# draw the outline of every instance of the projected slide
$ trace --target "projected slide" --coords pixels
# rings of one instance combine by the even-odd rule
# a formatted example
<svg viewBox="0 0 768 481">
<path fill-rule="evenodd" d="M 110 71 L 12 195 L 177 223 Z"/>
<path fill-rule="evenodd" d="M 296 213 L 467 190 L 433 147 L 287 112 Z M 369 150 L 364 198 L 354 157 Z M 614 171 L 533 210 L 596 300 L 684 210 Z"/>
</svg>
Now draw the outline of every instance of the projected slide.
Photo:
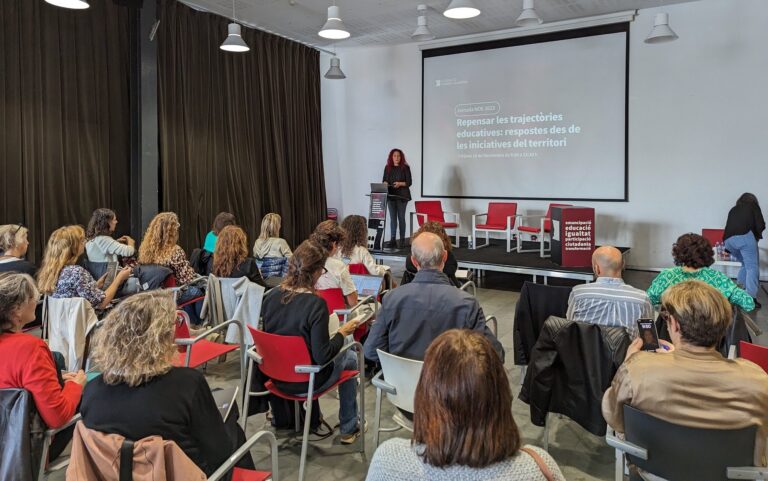
<svg viewBox="0 0 768 481">
<path fill-rule="evenodd" d="M 446 197 L 566 199 L 573 200 L 624 200 L 626 196 L 626 96 L 627 28 L 622 25 L 619 32 L 594 34 L 595 30 L 581 31 L 579 37 L 456 53 L 456 48 L 423 52 L 423 195 Z"/>
</svg>

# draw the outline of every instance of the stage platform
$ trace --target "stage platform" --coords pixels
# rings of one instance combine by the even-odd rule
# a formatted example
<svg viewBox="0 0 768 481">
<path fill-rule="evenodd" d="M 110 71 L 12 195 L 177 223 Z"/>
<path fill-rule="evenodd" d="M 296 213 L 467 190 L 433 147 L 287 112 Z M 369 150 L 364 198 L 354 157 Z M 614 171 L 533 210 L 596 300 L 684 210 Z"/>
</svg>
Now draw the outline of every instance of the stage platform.
<svg viewBox="0 0 768 481">
<path fill-rule="evenodd" d="M 527 275 L 531 275 L 536 283 L 541 276 L 545 285 L 549 277 L 577 280 L 587 282 L 593 281 L 594 277 L 591 267 L 578 268 L 564 267 L 557 265 L 548 258 L 539 258 L 539 251 L 527 253 L 506 252 L 506 241 L 492 240 L 490 246 L 473 250 L 467 248 L 466 240 L 462 238 L 462 247 L 454 247 L 453 252 L 461 269 L 467 269 L 475 271 L 475 278 L 482 283 L 483 271 L 491 271 Z M 410 255 L 410 248 L 401 248 L 390 252 L 382 250 L 370 252 L 376 259 L 386 263 L 393 260 L 404 262 L 407 255 Z M 537 248 L 538 244 L 525 242 L 523 248 Z M 629 251 L 629 247 L 618 247 L 624 255 Z"/>
</svg>

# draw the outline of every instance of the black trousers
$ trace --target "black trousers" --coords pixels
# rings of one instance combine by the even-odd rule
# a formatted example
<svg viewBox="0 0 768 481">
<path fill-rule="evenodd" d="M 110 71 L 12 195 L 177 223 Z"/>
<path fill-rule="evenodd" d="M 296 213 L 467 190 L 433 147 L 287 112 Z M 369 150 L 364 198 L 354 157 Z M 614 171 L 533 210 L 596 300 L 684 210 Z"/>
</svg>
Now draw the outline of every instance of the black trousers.
<svg viewBox="0 0 768 481">
<path fill-rule="evenodd" d="M 399 224 L 400 239 L 405 239 L 406 225 L 405 220 L 405 216 L 408 200 L 395 198 L 390 198 L 388 201 L 388 208 L 390 215 L 390 226 L 391 238 L 393 241 L 396 237 L 398 224 Z"/>
</svg>

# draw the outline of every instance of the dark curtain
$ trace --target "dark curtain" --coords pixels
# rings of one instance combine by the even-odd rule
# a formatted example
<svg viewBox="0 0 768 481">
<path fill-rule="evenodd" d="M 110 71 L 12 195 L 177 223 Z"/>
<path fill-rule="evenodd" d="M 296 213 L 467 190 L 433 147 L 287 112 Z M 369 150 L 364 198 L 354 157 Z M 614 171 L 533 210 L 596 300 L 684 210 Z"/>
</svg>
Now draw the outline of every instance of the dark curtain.
<svg viewBox="0 0 768 481">
<path fill-rule="evenodd" d="M 326 206 L 321 148 L 319 55 L 316 50 L 295 42 L 256 30 L 243 28 L 243 37 L 252 50 L 246 53 L 231 53 L 220 50 L 219 46 L 226 37 L 228 19 L 191 9 L 173 0 L 163 0 L 161 4 L 158 52 L 162 205 L 164 209 L 176 212 L 181 222 L 180 244 L 187 250 L 200 246 L 216 214 L 221 211 L 231 211 L 248 234 L 250 245 L 255 241 L 263 214 L 277 211 L 282 217 L 282 236 L 295 246 L 309 235 L 319 221 L 323 220 Z"/>
<path fill-rule="evenodd" d="M 93 1 L 89 9 L 83 11 L 65 10 L 37 0 L 1 0 L 0 5 L 0 147 L 2 202 L 0 206 L 0 223 L 23 223 L 29 228 L 30 246 L 28 259 L 39 263 L 45 243 L 51 232 L 62 225 L 75 223 L 86 224 L 92 211 L 99 207 L 109 207 L 115 210 L 127 229 L 130 223 L 129 184 L 130 155 L 129 66 L 129 25 L 127 9 L 105 0 Z"/>
</svg>

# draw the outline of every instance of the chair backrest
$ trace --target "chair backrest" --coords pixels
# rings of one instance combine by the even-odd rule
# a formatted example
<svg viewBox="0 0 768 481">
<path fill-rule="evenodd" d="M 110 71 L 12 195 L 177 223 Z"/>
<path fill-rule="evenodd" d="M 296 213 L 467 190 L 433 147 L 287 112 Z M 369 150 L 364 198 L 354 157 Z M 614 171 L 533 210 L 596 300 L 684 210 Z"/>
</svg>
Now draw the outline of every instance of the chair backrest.
<svg viewBox="0 0 768 481">
<path fill-rule="evenodd" d="M 525 281 L 521 290 L 520 297 L 516 305 L 514 333 L 515 340 L 514 347 L 515 365 L 527 365 L 530 357 L 531 350 L 537 339 L 546 320 L 551 316 L 566 317 L 569 297 L 572 287 L 552 286 Z"/>
<path fill-rule="evenodd" d="M 348 266 L 350 274 L 367 275 L 371 274 L 370 273 L 365 265 L 361 263 L 357 263 L 355 264 L 349 264 Z"/>
<path fill-rule="evenodd" d="M 327 305 L 329 314 L 332 314 L 335 310 L 340 309 L 345 309 L 346 307 L 344 296 L 341 288 L 332 288 L 328 289 L 324 289 L 316 290 L 317 295 L 324 299 Z"/>
<path fill-rule="evenodd" d="M 493 225 L 506 226 L 507 222 L 507 217 L 512 216 L 514 217 L 517 213 L 517 203 L 495 202 L 489 202 L 488 207 L 488 211 L 487 224 Z M 511 224 L 514 226 L 514 219 Z"/>
<path fill-rule="evenodd" d="M 544 230 L 548 232 L 551 231 L 552 226 L 551 217 L 551 209 L 554 207 L 565 207 L 572 206 L 571 204 L 551 203 L 549 205 L 545 215 Z"/>
<path fill-rule="evenodd" d="M 0 389 L 0 420 L 0 444 L 2 451 L 0 458 L 0 479 L 7 480 L 32 481 L 36 479 L 40 467 L 44 427 L 37 414 L 31 393 L 24 389 L 18 388 Z"/>
<path fill-rule="evenodd" d="M 265 375 L 271 379 L 286 382 L 308 382 L 309 374 L 300 374 L 295 372 L 295 365 L 313 365 L 312 361 L 303 337 L 297 336 L 286 336 L 271 334 L 256 329 L 248 325 L 257 352 L 262 358 L 262 362 L 259 366 L 259 370 Z"/>
<path fill-rule="evenodd" d="M 414 413 L 414 402 L 415 390 L 418 383 L 423 365 L 423 361 L 413 360 L 393 355 L 377 349 L 378 354 L 384 376 L 385 381 L 396 388 L 396 395 L 388 394 L 389 400 L 397 407 L 410 413 Z"/>
<path fill-rule="evenodd" d="M 727 467 L 739 467 L 752 466 L 756 431 L 757 427 L 753 426 L 733 430 L 692 428 L 670 423 L 629 406 L 624 405 L 624 423 L 626 440 L 648 450 L 648 460 L 643 460 L 628 454 L 629 462 L 646 471 L 669 480 L 682 481 L 714 481 L 727 480 Z"/>
<path fill-rule="evenodd" d="M 710 243 L 713 247 L 718 243 L 723 242 L 724 233 L 724 229 L 702 229 L 701 232 L 702 237 L 706 238 Z"/>
<path fill-rule="evenodd" d="M 768 348 L 743 341 L 740 341 L 740 356 L 756 364 L 764 369 L 768 374 Z"/>
<path fill-rule="evenodd" d="M 416 213 L 421 214 L 426 214 L 427 218 L 427 221 L 435 221 L 443 223 L 445 220 L 441 201 L 438 200 L 434 201 L 423 201 L 415 201 L 415 205 Z M 423 217 L 416 216 L 420 227 L 423 223 Z"/>
</svg>

